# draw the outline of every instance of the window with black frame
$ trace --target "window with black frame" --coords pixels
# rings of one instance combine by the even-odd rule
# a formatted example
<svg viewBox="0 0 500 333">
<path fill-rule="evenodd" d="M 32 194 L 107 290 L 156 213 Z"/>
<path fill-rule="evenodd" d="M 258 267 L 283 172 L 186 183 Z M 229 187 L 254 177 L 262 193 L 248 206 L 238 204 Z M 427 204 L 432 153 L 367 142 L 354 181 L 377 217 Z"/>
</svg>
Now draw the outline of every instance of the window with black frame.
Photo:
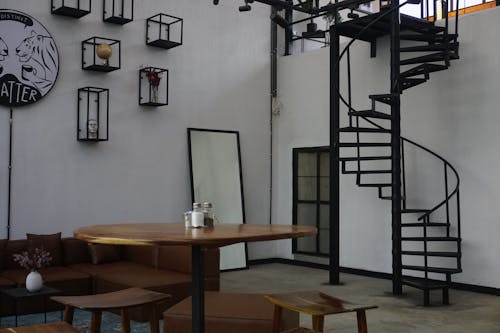
<svg viewBox="0 0 500 333">
<path fill-rule="evenodd" d="M 293 225 L 307 225 L 317 227 L 318 231 L 317 235 L 309 237 L 305 237 L 293 240 L 293 253 L 311 255 L 328 256 L 329 251 L 329 154 L 327 147 L 316 147 L 312 148 L 293 148 Z"/>
</svg>

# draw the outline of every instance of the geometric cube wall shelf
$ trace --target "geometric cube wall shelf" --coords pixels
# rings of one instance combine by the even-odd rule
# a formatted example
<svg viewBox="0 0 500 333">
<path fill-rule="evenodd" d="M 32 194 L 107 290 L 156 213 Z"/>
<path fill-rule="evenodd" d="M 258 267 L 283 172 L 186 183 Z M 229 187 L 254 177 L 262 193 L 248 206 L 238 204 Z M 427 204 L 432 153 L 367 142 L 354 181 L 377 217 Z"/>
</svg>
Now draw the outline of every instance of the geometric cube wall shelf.
<svg viewBox="0 0 500 333">
<path fill-rule="evenodd" d="M 134 12 L 134 0 L 103 0 L 103 21 L 106 22 L 116 24 L 123 25 L 133 20 Z"/>
<path fill-rule="evenodd" d="M 103 72 L 108 72 L 120 69 L 121 65 L 121 44 L 119 40 L 100 37 L 92 37 L 82 42 L 82 69 Z"/>
<path fill-rule="evenodd" d="M 77 140 L 91 142 L 108 141 L 109 129 L 109 89 L 94 87 L 84 87 L 78 89 L 77 124 Z"/>
<path fill-rule="evenodd" d="M 167 49 L 173 48 L 182 45 L 183 41 L 183 20 L 184 19 L 161 13 L 146 19 L 146 44 L 152 46 Z"/>
<path fill-rule="evenodd" d="M 168 105 L 168 100 L 169 96 L 168 92 L 169 86 L 169 71 L 166 69 L 148 66 L 139 70 L 139 105 L 146 106 L 163 106 Z"/>
<path fill-rule="evenodd" d="M 76 18 L 80 18 L 90 13 L 91 9 L 91 0 L 51 0 L 51 13 L 55 15 L 59 15 L 71 17 Z"/>
</svg>

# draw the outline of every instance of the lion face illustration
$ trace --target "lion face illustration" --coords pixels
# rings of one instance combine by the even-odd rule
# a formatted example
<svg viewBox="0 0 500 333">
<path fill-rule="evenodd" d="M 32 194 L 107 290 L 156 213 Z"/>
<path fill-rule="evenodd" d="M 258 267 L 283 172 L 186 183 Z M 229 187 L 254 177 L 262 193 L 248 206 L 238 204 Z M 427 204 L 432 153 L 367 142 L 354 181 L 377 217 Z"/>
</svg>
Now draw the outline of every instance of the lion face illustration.
<svg viewBox="0 0 500 333">
<path fill-rule="evenodd" d="M 8 47 L 7 45 L 1 37 L 0 38 L 0 61 L 6 60 L 4 58 L 8 56 Z"/>
<path fill-rule="evenodd" d="M 24 39 L 17 47 L 15 52 L 18 57 L 20 62 L 25 63 L 35 69 L 36 76 L 41 79 L 52 81 L 57 74 L 57 67 L 58 57 L 56 48 L 53 39 L 49 37 L 37 34 L 36 32 L 32 31 L 31 36 Z"/>
</svg>

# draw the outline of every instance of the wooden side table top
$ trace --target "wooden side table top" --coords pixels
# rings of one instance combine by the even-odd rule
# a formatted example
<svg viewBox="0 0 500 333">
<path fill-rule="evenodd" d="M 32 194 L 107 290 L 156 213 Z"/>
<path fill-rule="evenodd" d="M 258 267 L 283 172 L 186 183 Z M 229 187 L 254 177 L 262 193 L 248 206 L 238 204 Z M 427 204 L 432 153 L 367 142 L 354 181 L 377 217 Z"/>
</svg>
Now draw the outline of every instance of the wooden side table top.
<svg viewBox="0 0 500 333">
<path fill-rule="evenodd" d="M 150 304 L 170 298 L 170 295 L 140 288 L 129 288 L 120 291 L 100 294 L 80 296 L 57 296 L 51 297 L 51 299 L 64 305 L 84 310 L 95 310 L 116 309 L 120 309 L 142 305 Z"/>
<path fill-rule="evenodd" d="M 79 239 L 95 243 L 126 245 L 163 245 L 168 244 L 214 246 L 223 246 L 243 242 L 248 242 L 292 238 L 313 235 L 317 234 L 317 228 L 308 226 L 276 225 L 264 224 L 266 225 L 240 224 L 219 224 L 212 228 L 186 228 L 183 223 L 134 223 L 130 224 L 99 225 L 84 227 L 78 229 L 74 231 L 74 236 Z"/>
<path fill-rule="evenodd" d="M 65 322 L 59 322 L 55 323 L 37 325 L 21 327 L 9 328 L 1 328 L 0 333 L 80 333 L 80 331 L 76 329 L 69 324 Z"/>
<path fill-rule="evenodd" d="M 316 316 L 322 316 L 330 314 L 335 314 L 349 312 L 353 312 L 370 309 L 377 308 L 377 306 L 371 305 L 360 305 L 347 302 L 327 294 L 317 291 L 304 291 L 302 292 L 295 292 L 279 294 L 266 295 L 265 297 L 274 304 L 286 309 Z"/>
</svg>

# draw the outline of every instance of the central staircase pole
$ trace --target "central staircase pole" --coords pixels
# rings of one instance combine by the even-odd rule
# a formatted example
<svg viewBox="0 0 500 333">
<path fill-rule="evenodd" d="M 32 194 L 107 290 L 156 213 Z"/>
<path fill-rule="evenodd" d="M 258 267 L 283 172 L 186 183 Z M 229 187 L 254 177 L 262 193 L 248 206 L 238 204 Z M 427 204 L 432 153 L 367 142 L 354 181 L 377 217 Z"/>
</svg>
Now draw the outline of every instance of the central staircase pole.
<svg viewBox="0 0 500 333">
<path fill-rule="evenodd" d="M 401 253 L 402 249 L 401 242 L 401 203 L 402 199 L 401 190 L 401 128 L 400 105 L 400 85 L 399 81 L 400 69 L 400 45 L 399 0 L 392 0 L 391 7 L 392 12 L 391 17 L 390 49 L 391 55 L 391 68 L 390 72 L 391 78 L 391 143 L 392 169 L 391 194 L 392 198 L 392 254 L 393 258 L 392 262 L 393 274 L 393 295 L 402 295 L 402 257 Z"/>
<path fill-rule="evenodd" d="M 339 232 L 340 206 L 340 186 L 339 182 L 340 178 L 339 155 L 339 120 L 340 106 L 339 85 L 340 77 L 339 72 L 340 40 L 333 24 L 329 29 L 330 39 L 330 143 L 329 147 L 330 163 L 330 205 L 329 214 L 330 222 L 329 267 L 329 284 L 336 285 L 340 283 L 339 275 L 340 271 L 339 252 L 340 248 L 339 244 L 340 238 Z"/>
</svg>

